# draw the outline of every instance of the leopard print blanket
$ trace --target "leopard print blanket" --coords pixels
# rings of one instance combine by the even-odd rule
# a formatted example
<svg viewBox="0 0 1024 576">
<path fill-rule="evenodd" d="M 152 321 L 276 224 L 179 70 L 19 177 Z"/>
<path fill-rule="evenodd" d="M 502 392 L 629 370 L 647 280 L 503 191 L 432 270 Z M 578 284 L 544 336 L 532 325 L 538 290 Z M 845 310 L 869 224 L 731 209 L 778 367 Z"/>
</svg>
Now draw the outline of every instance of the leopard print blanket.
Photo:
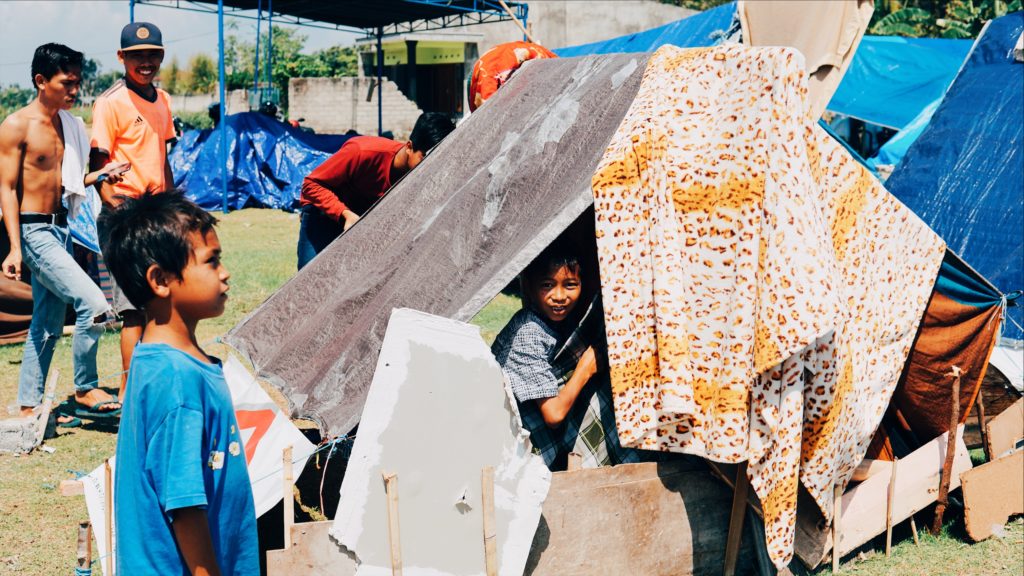
<svg viewBox="0 0 1024 576">
<path fill-rule="evenodd" d="M 720 462 L 748 462 L 748 475 L 763 507 L 769 555 L 780 569 L 792 559 L 798 482 L 802 481 L 829 520 L 832 515 L 832 486 L 844 486 L 859 463 L 891 397 L 927 303 L 946 246 L 942 240 L 895 198 L 838 143 L 807 117 L 804 59 L 795 49 L 729 46 L 693 49 L 662 48 L 651 57 L 636 98 L 609 145 L 593 178 L 597 239 L 617 424 L 622 446 L 695 454 Z"/>
</svg>

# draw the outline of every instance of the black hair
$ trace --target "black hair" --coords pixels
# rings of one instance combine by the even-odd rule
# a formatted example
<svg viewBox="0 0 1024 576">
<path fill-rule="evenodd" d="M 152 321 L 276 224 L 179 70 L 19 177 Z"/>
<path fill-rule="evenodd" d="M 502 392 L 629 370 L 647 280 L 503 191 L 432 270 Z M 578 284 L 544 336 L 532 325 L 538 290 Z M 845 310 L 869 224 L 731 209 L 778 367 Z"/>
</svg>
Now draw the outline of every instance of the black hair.
<svg viewBox="0 0 1024 576">
<path fill-rule="evenodd" d="M 581 259 L 574 247 L 570 242 L 564 239 L 558 239 L 545 249 L 523 270 L 521 277 L 524 282 L 530 283 L 546 275 L 557 272 L 560 268 L 564 267 L 581 276 Z"/>
<path fill-rule="evenodd" d="M 413 150 L 425 153 L 429 151 L 455 129 L 455 125 L 449 117 L 441 113 L 433 112 L 428 112 L 421 115 L 416 122 L 410 137 Z"/>
<path fill-rule="evenodd" d="M 83 53 L 74 50 L 64 45 L 56 43 L 48 43 L 38 47 L 35 51 L 31 65 L 32 85 L 35 86 L 35 75 L 41 75 L 48 80 L 59 72 L 68 73 L 74 67 L 81 69 L 83 65 L 84 57 Z"/>
<path fill-rule="evenodd" d="M 121 206 L 101 212 L 98 223 L 101 234 L 100 243 L 105 262 L 118 285 L 132 304 L 141 310 L 154 296 L 147 280 L 147 271 L 154 263 L 163 270 L 180 278 L 194 251 L 188 236 L 195 231 L 204 235 L 212 230 L 217 219 L 175 190 L 162 193 L 146 193 L 136 198 L 124 197 Z"/>
</svg>

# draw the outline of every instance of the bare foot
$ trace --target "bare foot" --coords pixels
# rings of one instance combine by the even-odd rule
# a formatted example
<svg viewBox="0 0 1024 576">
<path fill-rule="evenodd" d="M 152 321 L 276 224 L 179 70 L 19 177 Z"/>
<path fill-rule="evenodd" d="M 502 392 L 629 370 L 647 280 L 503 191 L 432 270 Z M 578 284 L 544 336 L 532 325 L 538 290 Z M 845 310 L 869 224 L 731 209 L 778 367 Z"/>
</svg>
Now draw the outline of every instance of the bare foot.
<svg viewBox="0 0 1024 576">
<path fill-rule="evenodd" d="M 112 412 L 121 408 L 121 403 L 113 401 L 114 397 L 106 391 L 99 388 L 94 388 L 84 393 L 76 392 L 75 397 L 76 401 L 89 409 L 95 409 L 99 412 Z"/>
<path fill-rule="evenodd" d="M 33 417 L 37 415 L 37 407 L 28 407 L 22 406 L 20 409 L 20 417 Z M 57 424 L 68 424 L 77 419 L 73 416 L 67 415 L 57 413 Z"/>
</svg>

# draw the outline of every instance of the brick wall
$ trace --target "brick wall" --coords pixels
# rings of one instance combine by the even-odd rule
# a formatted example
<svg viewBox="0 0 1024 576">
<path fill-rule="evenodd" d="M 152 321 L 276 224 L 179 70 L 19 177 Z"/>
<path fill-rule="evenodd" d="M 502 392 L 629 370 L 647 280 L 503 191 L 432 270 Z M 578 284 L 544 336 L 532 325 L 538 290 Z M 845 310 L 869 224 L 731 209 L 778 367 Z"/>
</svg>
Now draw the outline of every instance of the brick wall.
<svg viewBox="0 0 1024 576">
<path fill-rule="evenodd" d="M 340 78 L 292 78 L 289 82 L 289 116 L 294 119 L 305 118 L 302 124 L 320 133 L 343 134 L 352 128 L 361 134 L 373 135 L 377 134 L 377 91 L 374 78 L 362 77 L 344 77 Z M 385 79 L 383 86 L 383 129 L 392 131 L 397 139 L 407 138 L 422 111 L 397 88 L 395 83 Z"/>
</svg>

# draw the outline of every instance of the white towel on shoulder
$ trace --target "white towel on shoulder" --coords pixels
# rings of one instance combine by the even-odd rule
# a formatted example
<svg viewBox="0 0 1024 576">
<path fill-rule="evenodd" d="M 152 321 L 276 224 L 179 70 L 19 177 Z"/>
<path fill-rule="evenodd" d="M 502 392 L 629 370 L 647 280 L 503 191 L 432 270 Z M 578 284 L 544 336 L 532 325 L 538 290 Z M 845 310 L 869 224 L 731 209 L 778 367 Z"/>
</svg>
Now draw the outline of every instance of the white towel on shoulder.
<svg viewBox="0 0 1024 576">
<path fill-rule="evenodd" d="M 69 213 L 69 218 L 74 218 L 78 210 L 87 197 L 96 193 L 92 186 L 87 188 L 84 184 L 84 176 L 87 171 L 90 142 L 83 120 L 62 109 L 59 113 L 64 137 L 64 151 L 62 168 L 63 202 Z"/>
</svg>

